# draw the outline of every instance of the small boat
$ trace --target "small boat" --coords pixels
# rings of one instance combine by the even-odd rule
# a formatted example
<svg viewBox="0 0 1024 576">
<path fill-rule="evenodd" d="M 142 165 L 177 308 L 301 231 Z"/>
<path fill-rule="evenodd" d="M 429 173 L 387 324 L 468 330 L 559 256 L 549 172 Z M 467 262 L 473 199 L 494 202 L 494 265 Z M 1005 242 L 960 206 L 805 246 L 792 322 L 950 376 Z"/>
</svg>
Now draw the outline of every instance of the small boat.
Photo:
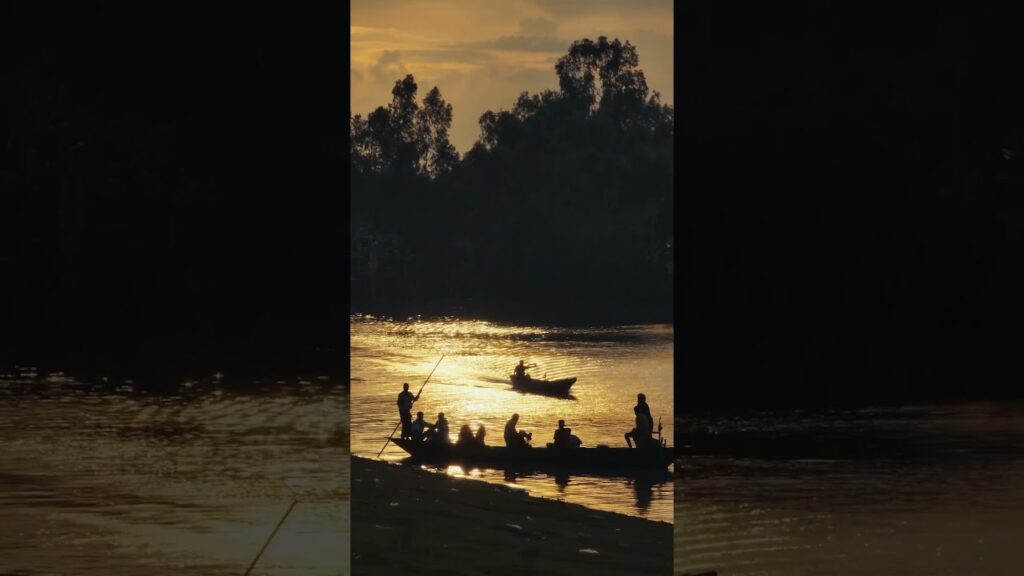
<svg viewBox="0 0 1024 576">
<path fill-rule="evenodd" d="M 512 387 L 525 392 L 562 396 L 568 395 L 570 389 L 577 379 L 575 377 L 556 380 L 540 380 L 532 378 L 528 375 L 522 376 L 513 375 L 510 376 Z"/>
<path fill-rule="evenodd" d="M 672 447 L 656 446 L 644 448 L 616 448 L 600 446 L 593 448 L 558 448 L 548 447 L 510 448 L 502 446 L 457 446 L 453 444 L 439 444 L 392 438 L 392 442 L 407 452 L 413 459 L 425 462 L 446 464 L 450 463 L 461 464 L 469 467 L 557 469 L 597 471 L 663 470 L 673 462 Z"/>
</svg>

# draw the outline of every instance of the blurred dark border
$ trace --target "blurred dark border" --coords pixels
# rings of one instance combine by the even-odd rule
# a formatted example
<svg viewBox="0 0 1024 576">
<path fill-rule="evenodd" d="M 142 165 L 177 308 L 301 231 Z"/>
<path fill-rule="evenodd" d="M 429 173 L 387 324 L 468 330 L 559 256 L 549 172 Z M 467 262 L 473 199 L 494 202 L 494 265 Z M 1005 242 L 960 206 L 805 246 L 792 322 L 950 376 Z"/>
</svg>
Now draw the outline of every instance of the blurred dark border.
<svg viewBox="0 0 1024 576">
<path fill-rule="evenodd" d="M 347 370 L 348 204 L 344 163 L 347 152 L 348 12 L 344 3 L 260 4 L 106 2 L 90 3 L 5 2 L 0 25 L 5 65 L 1 71 L 4 100 L 0 122 L 0 270 L 0 312 L 3 316 L 0 364 L 48 367 L 82 375 L 121 373 L 170 379 L 218 371 L 231 375 L 317 372 L 340 376 Z"/>
<path fill-rule="evenodd" d="M 1020 14 L 1008 7 L 911 3 L 801 2 L 724 3 L 687 1 L 679 10 L 677 88 L 680 131 L 678 179 L 678 337 L 676 407 L 681 413 L 776 408 L 951 402 L 1022 397 L 1021 327 L 1024 315 L 1024 79 L 1017 73 L 1024 48 L 1019 40 Z"/>
</svg>

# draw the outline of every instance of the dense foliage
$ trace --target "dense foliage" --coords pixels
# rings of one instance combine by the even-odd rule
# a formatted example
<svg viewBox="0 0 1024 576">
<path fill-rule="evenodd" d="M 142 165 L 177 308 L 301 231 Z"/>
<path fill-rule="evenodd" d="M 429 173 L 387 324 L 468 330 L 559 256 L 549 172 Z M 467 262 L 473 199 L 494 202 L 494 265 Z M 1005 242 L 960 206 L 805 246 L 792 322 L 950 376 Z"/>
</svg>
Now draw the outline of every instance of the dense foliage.
<svg viewBox="0 0 1024 576">
<path fill-rule="evenodd" d="M 521 93 L 509 110 L 488 111 L 479 116 L 480 138 L 461 159 L 446 138 L 453 111 L 434 87 L 420 103 L 416 98 L 418 87 L 412 75 L 396 81 L 390 105 L 351 118 L 352 286 L 354 310 L 365 312 L 471 314 L 500 319 L 591 322 L 647 320 L 671 321 L 673 273 L 673 110 L 649 90 L 632 44 L 604 38 L 576 41 L 555 66 L 560 88 L 536 94 Z"/>
</svg>

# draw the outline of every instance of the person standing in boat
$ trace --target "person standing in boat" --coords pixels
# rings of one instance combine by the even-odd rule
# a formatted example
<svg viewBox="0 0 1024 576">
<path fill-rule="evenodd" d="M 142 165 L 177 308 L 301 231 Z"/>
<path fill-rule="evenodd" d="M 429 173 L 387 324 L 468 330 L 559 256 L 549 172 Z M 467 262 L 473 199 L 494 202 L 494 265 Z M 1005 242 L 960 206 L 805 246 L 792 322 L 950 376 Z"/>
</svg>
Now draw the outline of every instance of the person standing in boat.
<svg viewBox="0 0 1024 576">
<path fill-rule="evenodd" d="M 401 438 L 406 439 L 411 437 L 411 426 L 412 422 L 411 411 L 414 402 L 418 400 L 419 395 L 414 395 L 410 392 L 408 383 L 403 383 L 403 390 L 398 396 L 397 404 L 400 413 L 401 423 Z"/>
<path fill-rule="evenodd" d="M 514 413 L 509 421 L 506 423 L 504 431 L 504 438 L 506 445 L 511 448 L 524 448 L 529 447 L 529 442 L 532 438 L 532 433 L 516 429 L 519 418 L 518 414 Z"/>
<path fill-rule="evenodd" d="M 632 449 L 633 445 L 631 439 L 636 442 L 637 447 L 647 446 L 653 443 L 652 435 L 653 433 L 653 418 L 649 406 L 646 402 L 646 397 L 644 393 L 639 393 L 637 399 L 637 404 L 634 408 L 635 420 L 635 425 L 634 429 L 624 435 L 628 446 Z"/>
</svg>

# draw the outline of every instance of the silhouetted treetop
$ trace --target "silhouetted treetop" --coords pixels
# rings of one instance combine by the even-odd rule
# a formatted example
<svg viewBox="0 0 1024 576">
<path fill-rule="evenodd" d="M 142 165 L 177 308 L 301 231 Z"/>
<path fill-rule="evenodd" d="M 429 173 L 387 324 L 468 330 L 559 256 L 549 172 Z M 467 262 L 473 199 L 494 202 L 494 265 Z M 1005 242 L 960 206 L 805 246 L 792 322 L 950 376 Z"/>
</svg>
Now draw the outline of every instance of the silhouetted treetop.
<svg viewBox="0 0 1024 576">
<path fill-rule="evenodd" d="M 628 105 L 641 106 L 647 98 L 648 88 L 643 72 L 638 68 L 639 60 L 635 47 L 628 42 L 622 43 L 617 39 L 610 41 L 602 35 L 596 42 L 586 38 L 572 43 L 568 53 L 557 60 L 556 67 L 561 91 L 566 97 L 580 102 L 590 108 L 598 106 L 619 106 Z"/>
<path fill-rule="evenodd" d="M 396 81 L 392 93 L 392 102 L 386 107 L 378 107 L 364 119 L 360 114 L 350 118 L 352 168 L 363 173 L 377 173 L 388 172 L 399 175 L 419 175 L 434 178 L 451 171 L 458 159 L 458 154 L 449 142 L 448 133 L 452 119 L 452 107 L 444 100 L 435 86 L 424 99 L 422 109 L 416 100 L 418 87 L 412 75 L 408 75 L 403 79 Z"/>
</svg>

